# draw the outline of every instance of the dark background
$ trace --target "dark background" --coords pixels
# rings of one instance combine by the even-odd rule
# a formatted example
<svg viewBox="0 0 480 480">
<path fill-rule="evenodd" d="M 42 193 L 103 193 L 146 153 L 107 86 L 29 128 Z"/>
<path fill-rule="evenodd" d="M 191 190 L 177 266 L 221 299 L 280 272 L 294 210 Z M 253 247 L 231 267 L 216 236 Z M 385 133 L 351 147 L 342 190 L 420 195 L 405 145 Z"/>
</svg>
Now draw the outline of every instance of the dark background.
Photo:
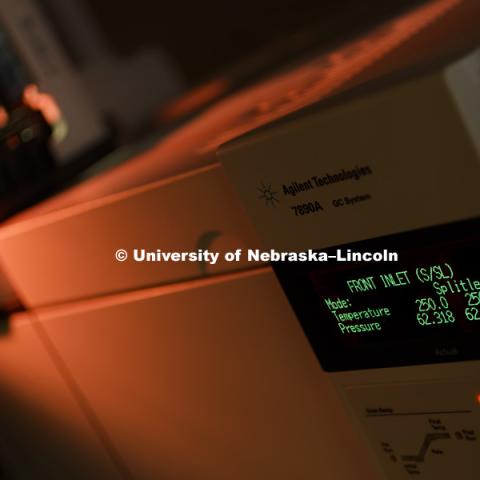
<svg viewBox="0 0 480 480">
<path fill-rule="evenodd" d="M 234 65 L 262 49 L 280 42 L 288 42 L 288 37 L 299 32 L 308 33 L 310 43 L 325 46 L 348 38 L 404 10 L 423 2 L 419 0 L 252 0 L 168 1 L 156 0 L 141 0 L 113 2 L 109 0 L 85 0 L 92 10 L 115 50 L 122 54 L 130 53 L 144 45 L 159 45 L 168 53 L 179 70 L 183 73 L 190 84 L 198 83 Z"/>
</svg>

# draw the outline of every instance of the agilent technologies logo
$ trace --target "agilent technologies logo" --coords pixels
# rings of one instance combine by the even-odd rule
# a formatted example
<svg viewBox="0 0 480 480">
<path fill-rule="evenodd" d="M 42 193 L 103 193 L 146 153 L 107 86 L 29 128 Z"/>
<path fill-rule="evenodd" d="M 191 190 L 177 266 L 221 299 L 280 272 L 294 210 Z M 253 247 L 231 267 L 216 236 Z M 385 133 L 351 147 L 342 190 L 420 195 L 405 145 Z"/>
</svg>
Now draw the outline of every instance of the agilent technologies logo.
<svg viewBox="0 0 480 480">
<path fill-rule="evenodd" d="M 265 185 L 262 181 L 257 189 L 260 194 L 258 198 L 264 201 L 266 207 L 275 207 L 279 202 L 277 196 L 278 192 L 272 190 L 272 184 Z"/>
</svg>

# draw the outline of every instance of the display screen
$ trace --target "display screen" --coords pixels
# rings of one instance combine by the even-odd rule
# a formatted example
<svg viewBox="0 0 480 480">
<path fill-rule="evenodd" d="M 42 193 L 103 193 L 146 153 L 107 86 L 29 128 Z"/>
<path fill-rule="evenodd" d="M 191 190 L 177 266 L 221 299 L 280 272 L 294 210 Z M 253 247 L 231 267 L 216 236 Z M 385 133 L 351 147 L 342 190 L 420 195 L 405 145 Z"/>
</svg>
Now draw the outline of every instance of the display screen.
<svg viewBox="0 0 480 480">
<path fill-rule="evenodd" d="M 364 263 L 276 263 L 274 268 L 287 295 L 324 369 L 328 371 L 361 369 L 480 359 L 480 219 L 466 221 L 389 236 L 342 246 L 357 251 L 376 251 L 385 249 L 398 252 L 398 262 Z"/>
</svg>

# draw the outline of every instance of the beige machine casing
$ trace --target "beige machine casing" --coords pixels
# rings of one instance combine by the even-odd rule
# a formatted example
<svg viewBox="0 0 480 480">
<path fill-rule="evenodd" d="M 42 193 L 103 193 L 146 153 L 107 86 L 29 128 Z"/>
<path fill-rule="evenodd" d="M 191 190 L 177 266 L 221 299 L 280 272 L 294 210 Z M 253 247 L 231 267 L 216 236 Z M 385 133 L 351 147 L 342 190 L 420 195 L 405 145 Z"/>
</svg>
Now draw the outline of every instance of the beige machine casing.
<svg viewBox="0 0 480 480">
<path fill-rule="evenodd" d="M 480 215 L 479 183 L 480 177 L 479 121 L 480 51 L 474 51 L 465 57 L 419 76 L 388 82 L 329 100 L 302 115 L 293 116 L 275 126 L 237 140 L 221 149 L 220 157 L 266 247 L 284 251 L 297 251 L 326 248 L 476 217 Z M 428 480 L 475 479 L 479 475 L 478 441 L 480 374 L 479 361 L 459 363 L 338 372 L 329 374 L 364 433 L 388 479 L 401 480 L 417 474 Z M 368 173 L 339 181 L 330 181 L 328 177 L 357 169 Z M 323 209 L 314 212 L 304 205 L 319 203 Z M 321 185 L 316 185 L 313 176 L 327 180 Z"/>
</svg>

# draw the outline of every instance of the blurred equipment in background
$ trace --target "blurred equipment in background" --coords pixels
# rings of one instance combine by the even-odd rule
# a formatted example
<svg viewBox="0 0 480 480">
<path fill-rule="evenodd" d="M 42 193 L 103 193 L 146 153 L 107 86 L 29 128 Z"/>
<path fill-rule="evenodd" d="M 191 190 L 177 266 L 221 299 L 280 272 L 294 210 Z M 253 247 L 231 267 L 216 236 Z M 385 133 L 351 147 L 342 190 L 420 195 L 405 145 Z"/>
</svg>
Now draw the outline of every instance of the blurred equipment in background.
<svg viewBox="0 0 480 480">
<path fill-rule="evenodd" d="M 42 5 L 54 29 L 64 45 L 77 72 L 95 103 L 97 110 L 110 119 L 120 132 L 128 137 L 134 132 L 141 130 L 150 120 L 152 110 L 181 93 L 185 87 L 182 75 L 177 71 L 165 52 L 159 47 L 141 46 L 132 53 L 121 55 L 115 54 L 103 32 L 98 26 L 87 5 L 82 0 L 43 0 Z M 118 22 L 123 34 L 129 38 L 128 31 L 123 27 L 130 28 L 130 21 L 125 27 Z M 111 16 L 116 19 L 116 5 Z"/>
<path fill-rule="evenodd" d="M 182 82 L 164 56 L 157 51 L 144 51 L 125 60 L 114 56 L 109 50 L 85 9 L 76 1 L 63 2 L 50 0 L 39 4 L 32 0 L 4 0 L 0 5 L 0 219 L 5 217 L 27 206 L 62 185 L 87 166 L 100 158 L 120 140 L 129 137 L 142 128 L 150 116 L 152 105 L 157 105 L 178 93 Z"/>
<path fill-rule="evenodd" d="M 5 216 L 29 204 L 51 188 L 64 174 L 59 172 L 64 169 L 70 173 L 95 157 L 94 151 L 102 150 L 109 136 L 108 130 L 71 66 L 66 56 L 38 8 L 29 0 L 7 0 L 0 5 L 0 101 L 2 108 L 0 175 L 2 183 L 2 198 L 0 204 L 0 215 Z"/>
</svg>

